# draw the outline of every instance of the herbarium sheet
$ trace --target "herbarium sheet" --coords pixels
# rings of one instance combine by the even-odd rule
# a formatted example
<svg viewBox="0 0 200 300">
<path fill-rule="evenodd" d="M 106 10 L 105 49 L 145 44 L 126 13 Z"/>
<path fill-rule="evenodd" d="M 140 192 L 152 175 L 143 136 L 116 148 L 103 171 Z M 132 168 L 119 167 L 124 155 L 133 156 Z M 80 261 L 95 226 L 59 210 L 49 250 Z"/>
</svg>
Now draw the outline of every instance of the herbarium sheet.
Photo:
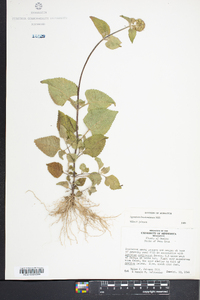
<svg viewBox="0 0 200 300">
<path fill-rule="evenodd" d="M 200 279 L 199 265 L 200 163 L 200 92 L 199 88 L 200 50 L 200 3 L 195 0 L 136 1 L 92 0 L 25 1 L 7 0 L 7 129 L 6 214 L 6 279 L 72 279 L 76 278 L 109 279 Z"/>
</svg>

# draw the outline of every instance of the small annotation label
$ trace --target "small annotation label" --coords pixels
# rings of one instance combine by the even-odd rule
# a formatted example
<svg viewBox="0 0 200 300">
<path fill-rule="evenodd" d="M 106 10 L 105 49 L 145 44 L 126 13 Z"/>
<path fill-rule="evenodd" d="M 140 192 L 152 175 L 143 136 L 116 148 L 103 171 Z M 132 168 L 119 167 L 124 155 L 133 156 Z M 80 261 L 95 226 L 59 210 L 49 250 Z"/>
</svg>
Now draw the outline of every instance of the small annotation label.
<svg viewBox="0 0 200 300">
<path fill-rule="evenodd" d="M 45 38 L 45 34 L 32 34 L 32 38 Z"/>
</svg>

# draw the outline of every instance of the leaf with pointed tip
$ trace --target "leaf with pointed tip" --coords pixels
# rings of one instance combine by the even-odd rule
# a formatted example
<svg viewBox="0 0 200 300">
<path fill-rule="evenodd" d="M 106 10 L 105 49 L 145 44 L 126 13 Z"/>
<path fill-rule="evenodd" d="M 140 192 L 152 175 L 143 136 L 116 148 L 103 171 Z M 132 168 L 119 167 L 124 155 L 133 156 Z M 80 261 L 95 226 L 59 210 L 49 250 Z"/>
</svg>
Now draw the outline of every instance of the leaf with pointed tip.
<svg viewBox="0 0 200 300">
<path fill-rule="evenodd" d="M 92 111 L 91 109 L 85 117 L 84 120 L 85 125 L 87 126 L 90 131 L 91 129 L 92 134 L 100 134 L 104 135 L 110 128 L 118 112 L 117 111 L 113 111 L 106 109 L 93 109 Z"/>
<path fill-rule="evenodd" d="M 106 108 L 107 108 L 112 104 L 116 105 L 116 104 L 113 99 L 106 94 L 98 90 L 94 89 L 90 89 L 85 92 L 86 97 L 89 104 L 88 109 L 88 111 L 93 109 Z"/>
<path fill-rule="evenodd" d="M 133 43 L 134 38 L 135 40 L 136 34 L 136 30 L 133 28 L 129 28 L 128 32 L 129 36 L 131 42 Z"/>
<path fill-rule="evenodd" d="M 111 187 L 109 188 L 113 190 L 120 189 L 121 189 L 121 186 L 118 179 L 113 175 L 109 175 L 111 176 L 106 177 L 105 181 L 105 185 Z"/>
<path fill-rule="evenodd" d="M 67 157 L 69 163 L 74 163 L 78 157 L 75 153 L 69 153 L 68 152 Z"/>
<path fill-rule="evenodd" d="M 82 163 L 79 167 L 81 171 L 88 173 L 89 171 L 89 167 L 88 169 L 84 163 Z"/>
<path fill-rule="evenodd" d="M 45 137 L 34 140 L 34 141 L 36 145 L 42 152 L 48 156 L 53 157 L 54 157 L 59 150 L 60 150 L 60 139 L 55 136 L 47 136 L 49 137 Z"/>
<path fill-rule="evenodd" d="M 126 20 L 130 23 L 131 23 L 131 19 L 128 17 L 121 15 L 119 16 L 123 18 Z"/>
<path fill-rule="evenodd" d="M 55 177 L 55 178 L 59 178 L 63 173 L 63 168 L 61 164 L 59 163 L 54 162 L 52 163 L 47 164 L 48 171 L 52 174 L 51 175 Z"/>
<path fill-rule="evenodd" d="M 95 157 L 99 155 L 102 151 L 105 145 L 107 137 L 101 134 L 95 134 L 97 135 L 93 135 L 85 140 L 84 145 L 85 145 L 85 149 L 83 153 L 86 154 L 91 155 L 89 156 Z"/>
<path fill-rule="evenodd" d="M 95 159 L 98 165 L 99 169 L 101 169 L 102 168 L 104 164 L 103 163 L 99 157 L 95 157 Z"/>
<path fill-rule="evenodd" d="M 58 111 L 58 116 L 57 127 L 59 131 L 60 129 L 60 125 L 61 125 L 65 127 L 67 131 L 74 132 L 76 131 L 76 121 L 72 118 L 60 111 Z"/>
<path fill-rule="evenodd" d="M 110 167 L 105 167 L 101 169 L 102 174 L 106 174 L 110 171 Z"/>
<path fill-rule="evenodd" d="M 83 186 L 85 184 L 86 178 L 80 178 L 74 183 L 78 186 Z"/>
<path fill-rule="evenodd" d="M 74 133 L 76 130 L 76 121 L 72 118 L 60 111 L 58 111 L 58 117 L 57 126 L 59 133 L 61 137 L 66 139 L 67 138 L 72 139 L 70 140 L 74 142 L 76 139 Z"/>
<path fill-rule="evenodd" d="M 63 156 L 67 153 L 63 150 L 60 150 L 58 153 L 59 157 L 63 160 Z"/>
<path fill-rule="evenodd" d="M 111 35 L 106 43 L 105 42 L 106 47 L 107 47 L 112 50 L 116 49 L 120 47 L 121 47 L 121 41 L 116 37 L 112 36 Z"/>
<path fill-rule="evenodd" d="M 92 172 L 89 176 L 88 174 L 88 178 L 92 181 L 92 184 L 93 186 L 97 184 L 98 186 L 100 184 L 101 180 L 102 179 L 100 174 L 96 172 Z"/>
<path fill-rule="evenodd" d="M 68 181 L 62 181 L 60 182 L 59 182 L 55 185 L 59 185 L 62 186 L 67 189 L 69 188 L 69 184 Z"/>
<path fill-rule="evenodd" d="M 42 80 L 41 83 L 45 83 L 49 85 L 48 86 L 49 93 L 51 97 L 55 104 L 62 106 L 63 106 L 68 99 L 72 96 L 75 96 L 77 93 L 77 87 L 75 83 L 64 78 L 54 78 L 52 79 Z"/>
<path fill-rule="evenodd" d="M 94 24 L 97 29 L 102 36 L 103 38 L 110 34 L 110 28 L 108 24 L 104 21 L 95 17 L 91 16 L 90 17 Z"/>
<path fill-rule="evenodd" d="M 121 17 L 128 21 L 130 25 L 131 24 L 134 24 L 136 20 L 134 18 L 130 18 L 122 15 L 119 17 Z"/>
</svg>

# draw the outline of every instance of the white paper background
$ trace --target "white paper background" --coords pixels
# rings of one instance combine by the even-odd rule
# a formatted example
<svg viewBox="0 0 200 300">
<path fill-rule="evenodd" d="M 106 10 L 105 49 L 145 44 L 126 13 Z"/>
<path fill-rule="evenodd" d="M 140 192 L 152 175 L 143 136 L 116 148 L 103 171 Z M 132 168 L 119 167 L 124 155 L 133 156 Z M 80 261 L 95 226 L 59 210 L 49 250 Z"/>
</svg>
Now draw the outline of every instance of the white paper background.
<svg viewBox="0 0 200 300">
<path fill-rule="evenodd" d="M 79 235 L 79 243 L 71 245 L 67 240 L 65 246 L 61 246 L 59 239 L 59 225 L 51 226 L 51 220 L 44 208 L 34 196 L 26 191 L 31 189 L 45 204 L 50 204 L 63 195 L 62 187 L 55 186 L 57 181 L 46 171 L 46 164 L 56 160 L 47 157 L 35 147 L 33 141 L 37 138 L 50 135 L 57 135 L 56 123 L 58 107 L 53 103 L 48 94 L 46 85 L 39 84 L 42 79 L 64 77 L 77 83 L 85 60 L 91 50 L 101 37 L 88 16 L 95 16 L 108 22 L 113 32 L 127 25 L 120 15 L 143 19 L 146 24 L 145 30 L 137 35 L 132 46 L 124 30 L 116 36 L 122 41 L 122 48 L 112 51 L 101 44 L 92 56 L 84 73 L 81 90 L 81 98 L 84 99 L 84 91 L 91 88 L 103 91 L 115 100 L 119 112 L 116 119 L 107 135 L 109 137 L 106 147 L 100 156 L 105 165 L 111 167 L 111 174 L 115 174 L 123 185 L 123 190 L 111 191 L 103 183 L 98 188 L 98 193 L 92 195 L 92 200 L 100 205 L 99 210 L 101 215 L 117 215 L 133 207 L 150 207 L 191 209 L 195 211 L 195 226 L 199 228 L 200 168 L 200 145 L 199 141 L 200 91 L 199 84 L 200 54 L 200 2 L 196 0 L 131 1 L 91 0 L 86 1 L 74 0 L 42 1 L 43 9 L 48 14 L 43 17 L 67 17 L 67 19 L 44 21 L 46 25 L 31 25 L 34 21 L 12 20 L 13 17 L 33 17 L 30 12 L 35 10 L 35 1 L 8 1 L 8 58 L 7 65 L 8 75 L 7 98 L 7 150 L 6 255 L 6 279 L 14 279 L 14 266 L 49 266 L 49 278 L 122 278 L 120 271 L 120 248 L 123 219 L 122 215 L 113 221 L 112 236 L 108 233 L 98 238 L 90 238 L 87 242 Z M 33 39 L 31 34 L 46 34 L 45 39 Z M 67 105 L 61 109 L 73 117 L 71 107 Z"/>
</svg>

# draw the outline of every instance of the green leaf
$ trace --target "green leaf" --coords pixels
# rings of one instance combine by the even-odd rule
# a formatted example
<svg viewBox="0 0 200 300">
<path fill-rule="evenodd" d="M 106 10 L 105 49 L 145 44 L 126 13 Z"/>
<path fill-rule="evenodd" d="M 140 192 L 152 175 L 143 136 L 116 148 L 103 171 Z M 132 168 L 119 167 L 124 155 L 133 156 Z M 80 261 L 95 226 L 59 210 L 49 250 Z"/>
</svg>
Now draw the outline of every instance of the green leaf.
<svg viewBox="0 0 200 300">
<path fill-rule="evenodd" d="M 99 169 L 101 169 L 102 168 L 104 164 L 103 163 L 99 157 L 95 157 L 95 159 L 98 165 Z"/>
<path fill-rule="evenodd" d="M 69 100 L 72 106 L 76 109 L 77 109 L 77 101 L 75 101 L 70 98 Z M 79 108 L 80 108 L 85 105 L 85 101 L 84 101 L 80 99 L 79 100 Z"/>
<path fill-rule="evenodd" d="M 85 149 L 83 153 L 86 154 L 91 155 L 89 156 L 95 157 L 99 155 L 103 149 L 105 145 L 107 137 L 101 134 L 95 134 L 97 135 L 93 135 L 85 140 L 84 145 L 85 145 Z"/>
<path fill-rule="evenodd" d="M 63 156 L 67 153 L 63 150 L 60 150 L 58 153 L 59 157 L 63 160 Z"/>
<path fill-rule="evenodd" d="M 76 121 L 72 118 L 60 111 L 58 111 L 58 116 L 57 127 L 59 131 L 60 129 L 60 125 L 61 125 L 65 127 L 67 131 L 74 132 L 76 131 Z"/>
<path fill-rule="evenodd" d="M 67 157 L 69 163 L 74 163 L 78 157 L 75 153 L 69 153 L 68 152 Z"/>
<path fill-rule="evenodd" d="M 112 104 L 116 105 L 116 104 L 113 99 L 106 94 L 98 90 L 92 89 L 85 91 L 85 94 L 89 104 L 88 111 L 93 109 L 106 108 L 107 108 Z"/>
<path fill-rule="evenodd" d="M 81 197 L 83 193 L 80 191 L 78 191 L 75 196 L 77 197 Z"/>
<path fill-rule="evenodd" d="M 121 186 L 118 179 L 113 175 L 109 175 L 111 176 L 106 177 L 105 181 L 105 185 L 111 187 L 109 188 L 113 190 L 120 189 L 121 189 Z"/>
<path fill-rule="evenodd" d="M 54 78 L 52 79 L 42 80 L 41 83 L 45 83 L 49 85 L 48 86 L 49 93 L 51 97 L 55 104 L 62 106 L 63 106 L 68 99 L 72 96 L 75 96 L 77 93 L 77 87 L 75 83 L 64 78 Z"/>
<path fill-rule="evenodd" d="M 70 139 L 67 139 L 66 142 L 68 144 L 71 146 L 73 147 L 71 148 L 77 149 L 77 140 L 75 135 L 73 134 L 71 134 L 70 137 Z"/>
<path fill-rule="evenodd" d="M 62 186 L 67 189 L 69 188 L 69 185 L 68 181 L 61 181 L 63 182 L 59 182 L 55 185 L 59 185 Z"/>
<path fill-rule="evenodd" d="M 63 173 L 63 168 L 61 164 L 59 163 L 54 162 L 52 163 L 47 164 L 48 171 L 52 174 L 51 175 L 57 178 L 59 178 Z"/>
<path fill-rule="evenodd" d="M 108 24 L 104 21 L 95 17 L 91 16 L 90 17 L 94 24 L 97 29 L 102 36 L 103 38 L 110 34 L 110 28 Z"/>
<path fill-rule="evenodd" d="M 119 17 L 121 17 L 128 21 L 130 25 L 131 24 L 134 24 L 136 20 L 134 18 L 130 18 L 122 15 Z"/>
<path fill-rule="evenodd" d="M 65 138 L 70 138 L 73 143 L 76 139 L 76 136 L 75 138 L 74 133 L 76 130 L 76 121 L 72 118 L 60 111 L 58 111 L 58 117 L 57 126 L 59 133 L 61 137 L 67 139 Z"/>
<path fill-rule="evenodd" d="M 90 195 L 95 192 L 97 191 L 96 187 L 92 186 L 88 191 L 89 195 Z"/>
<path fill-rule="evenodd" d="M 60 125 L 59 128 L 60 128 L 59 133 L 60 137 L 64 139 L 67 139 L 68 137 L 67 131 L 65 127 L 62 125 Z"/>
<path fill-rule="evenodd" d="M 93 109 L 95 110 L 90 110 L 86 116 L 85 115 L 84 122 L 86 126 L 87 126 L 90 131 L 91 129 L 92 134 L 100 134 L 104 135 L 110 128 L 118 112 L 117 111 L 113 111 L 106 109 Z"/>
<path fill-rule="evenodd" d="M 100 173 L 95 172 L 91 173 L 89 176 L 88 174 L 88 178 L 92 181 L 92 184 L 93 186 L 97 184 L 98 186 L 100 184 L 101 180 L 101 175 L 99 174 Z"/>
<path fill-rule="evenodd" d="M 88 169 L 84 163 L 82 163 L 79 167 L 81 171 L 88 173 L 89 171 L 89 167 Z"/>
<path fill-rule="evenodd" d="M 105 167 L 101 169 L 102 174 L 106 174 L 110 171 L 110 167 Z"/>
<path fill-rule="evenodd" d="M 107 47 L 112 50 L 116 49 L 120 47 L 121 47 L 121 41 L 116 37 L 112 36 L 111 35 L 106 43 L 105 42 L 106 47 Z"/>
<path fill-rule="evenodd" d="M 83 186 L 85 184 L 86 178 L 80 178 L 74 183 L 78 186 Z"/>
<path fill-rule="evenodd" d="M 82 140 L 81 139 L 78 143 L 77 148 L 79 148 L 81 150 L 85 149 L 84 148 L 84 144 Z"/>
<path fill-rule="evenodd" d="M 55 136 L 47 136 L 49 137 L 45 137 L 34 140 L 35 143 L 38 148 L 45 154 L 53 158 L 60 149 L 60 139 Z"/>
<path fill-rule="evenodd" d="M 129 34 L 130 41 L 133 43 L 134 38 L 135 40 L 136 34 L 136 30 L 133 28 L 129 28 L 128 34 Z"/>
<path fill-rule="evenodd" d="M 67 140 L 67 145 L 68 143 L 71 147 L 72 146 L 73 149 L 77 149 L 77 141 L 75 136 L 74 135 L 72 140 L 72 138 Z"/>
</svg>

